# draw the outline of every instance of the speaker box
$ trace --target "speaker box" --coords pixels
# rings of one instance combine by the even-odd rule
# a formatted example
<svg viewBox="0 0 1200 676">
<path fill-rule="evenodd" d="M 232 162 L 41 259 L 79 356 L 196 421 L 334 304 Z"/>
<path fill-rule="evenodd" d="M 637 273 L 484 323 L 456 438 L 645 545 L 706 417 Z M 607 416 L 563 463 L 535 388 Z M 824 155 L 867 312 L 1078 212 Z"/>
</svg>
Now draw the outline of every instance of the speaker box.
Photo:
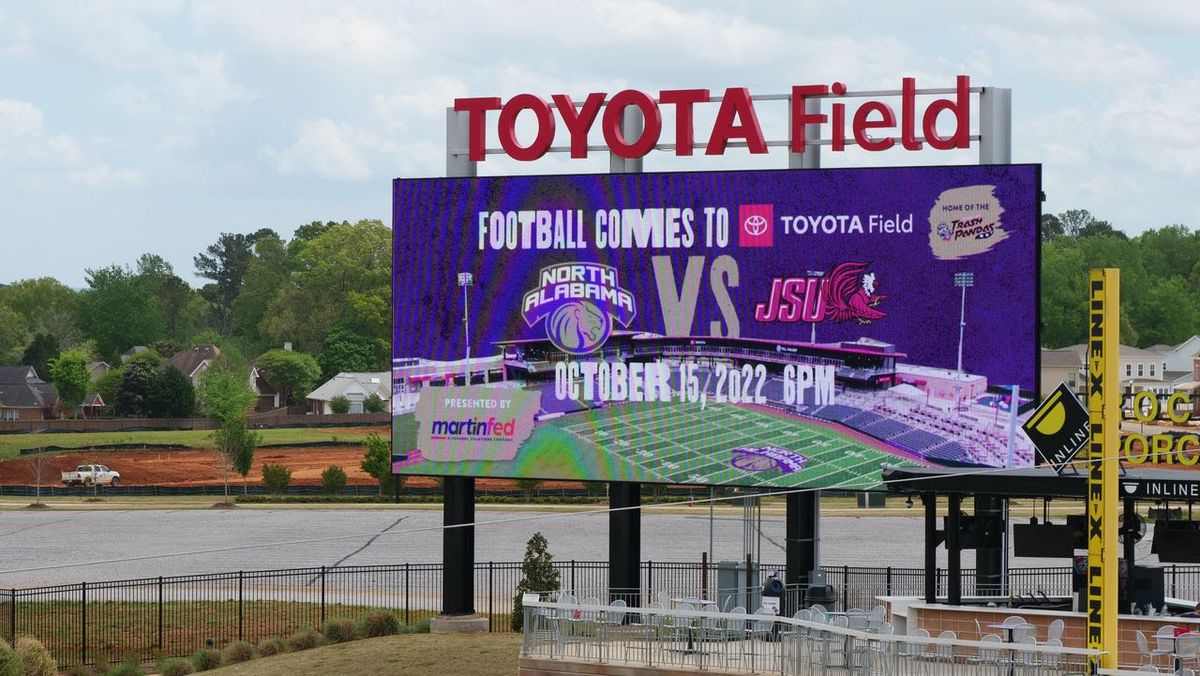
<svg viewBox="0 0 1200 676">
<path fill-rule="evenodd" d="M 1075 527 L 1071 525 L 1047 524 L 1024 524 L 1018 523 L 1013 525 L 1014 554 L 1018 557 L 1059 558 L 1071 558 L 1075 549 Z"/>
</svg>

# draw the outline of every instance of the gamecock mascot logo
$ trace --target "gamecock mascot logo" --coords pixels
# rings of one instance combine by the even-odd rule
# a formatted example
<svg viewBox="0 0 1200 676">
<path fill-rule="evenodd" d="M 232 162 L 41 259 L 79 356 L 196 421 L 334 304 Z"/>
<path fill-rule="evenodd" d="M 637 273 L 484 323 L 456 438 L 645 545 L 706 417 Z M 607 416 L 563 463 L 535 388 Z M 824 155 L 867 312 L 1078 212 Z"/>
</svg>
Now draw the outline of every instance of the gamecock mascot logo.
<svg viewBox="0 0 1200 676">
<path fill-rule="evenodd" d="M 835 322 L 854 320 L 862 324 L 868 324 L 888 315 L 882 311 L 876 308 L 886 297 L 879 292 L 879 283 L 875 274 L 867 271 L 867 263 L 847 262 L 838 265 L 830 272 L 827 293 L 828 307 L 826 317 Z"/>
</svg>

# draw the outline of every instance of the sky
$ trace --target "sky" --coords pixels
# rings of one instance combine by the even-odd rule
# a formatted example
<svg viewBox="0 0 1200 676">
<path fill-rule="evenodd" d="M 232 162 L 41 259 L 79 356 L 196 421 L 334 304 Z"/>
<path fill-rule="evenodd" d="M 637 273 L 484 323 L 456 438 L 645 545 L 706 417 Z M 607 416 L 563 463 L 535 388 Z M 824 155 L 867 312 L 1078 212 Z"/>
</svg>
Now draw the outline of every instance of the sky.
<svg viewBox="0 0 1200 676">
<path fill-rule="evenodd" d="M 1131 234 L 1175 222 L 1200 228 L 1200 49 L 1200 3 L 1186 1 L 1058 2 L 1047 0 L 892 2 L 605 1 L 427 2 L 316 0 L 41 0 L 0 0 L 0 284 L 49 274 L 74 287 L 85 287 L 86 268 L 131 264 L 144 252 L 160 253 L 185 279 L 198 284 L 191 259 L 224 232 L 250 232 L 266 226 L 285 236 L 307 221 L 390 219 L 391 178 L 442 175 L 445 170 L 445 111 L 456 97 L 569 94 L 578 100 L 595 91 L 746 87 L 756 94 L 786 93 L 792 85 L 845 82 L 851 90 L 899 89 L 901 77 L 915 76 L 920 87 L 951 87 L 957 74 L 971 75 L 972 84 L 1012 88 L 1013 162 L 1042 163 L 1046 212 L 1084 208 Z M 977 151 L 825 154 L 823 166 L 973 163 Z M 786 167 L 782 153 L 756 157 L 736 148 L 720 158 L 648 156 L 646 170 Z M 532 164 L 491 157 L 478 168 L 481 175 L 607 171 L 607 155 L 595 152 L 586 161 L 553 156 Z M 768 138 L 785 139 L 784 107 L 762 104 L 759 114 Z M 714 114 L 711 105 L 697 113 L 698 138 Z"/>
</svg>

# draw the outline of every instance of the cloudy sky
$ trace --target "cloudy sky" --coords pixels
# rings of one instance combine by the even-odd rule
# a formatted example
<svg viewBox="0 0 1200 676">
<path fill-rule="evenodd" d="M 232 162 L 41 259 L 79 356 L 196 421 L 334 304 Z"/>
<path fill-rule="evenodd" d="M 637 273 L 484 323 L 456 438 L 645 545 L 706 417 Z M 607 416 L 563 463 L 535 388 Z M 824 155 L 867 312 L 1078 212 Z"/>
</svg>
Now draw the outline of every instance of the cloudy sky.
<svg viewBox="0 0 1200 676">
<path fill-rule="evenodd" d="M 86 268 L 133 261 L 145 251 L 161 253 L 190 280 L 193 256 L 224 231 L 246 232 L 269 226 L 287 237 L 297 225 L 311 220 L 389 218 L 390 178 L 444 173 L 445 109 L 456 96 L 569 93 L 580 99 L 590 91 L 746 86 L 754 93 L 784 93 L 793 84 L 845 82 L 853 89 L 898 88 L 901 76 L 917 76 L 919 86 L 951 86 L 957 74 L 970 74 L 974 84 L 1013 88 L 1014 162 L 1043 162 L 1047 211 L 1084 208 L 1132 233 L 1173 222 L 1200 228 L 1200 49 L 1200 2 L 1156 0 L 1075 3 L 1029 0 L 904 3 L 886 2 L 694 2 L 638 1 L 422 2 L 314 0 L 49 0 L 0 2 L 0 283 L 45 274 L 82 287 Z M 827 155 L 824 165 L 973 162 L 974 151 Z M 737 149 L 720 159 L 648 158 L 646 169 L 786 167 L 783 156 L 751 157 Z M 490 156 L 480 174 L 607 170 L 605 155 L 583 161 L 549 160 L 525 167 Z M 783 138 L 784 110 L 765 107 L 760 113 L 767 136 Z"/>
</svg>

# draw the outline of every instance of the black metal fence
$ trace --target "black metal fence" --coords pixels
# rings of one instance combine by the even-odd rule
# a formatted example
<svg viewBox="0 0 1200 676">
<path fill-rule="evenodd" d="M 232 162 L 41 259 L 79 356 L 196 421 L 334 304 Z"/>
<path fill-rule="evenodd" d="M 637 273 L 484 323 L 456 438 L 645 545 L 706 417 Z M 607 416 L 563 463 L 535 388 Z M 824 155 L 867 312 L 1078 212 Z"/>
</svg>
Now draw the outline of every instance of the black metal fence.
<svg viewBox="0 0 1200 676">
<path fill-rule="evenodd" d="M 255 642 L 270 637 L 284 637 L 336 617 L 359 617 L 373 608 L 393 611 L 404 624 L 417 625 L 438 613 L 441 604 L 442 566 L 437 563 L 252 571 L 97 582 L 22 589 L 0 589 L 0 636 L 32 635 L 43 642 L 63 668 L 107 658 L 110 662 L 135 658 L 143 661 L 190 654 L 210 642 L 219 648 L 235 640 Z M 837 589 L 834 604 L 843 608 L 875 606 L 877 596 L 923 596 L 924 569 L 833 566 L 824 568 L 827 583 Z M 646 562 L 642 562 L 641 598 L 693 596 L 716 597 L 722 581 L 716 567 L 694 562 Z M 478 562 L 475 573 L 475 608 L 488 618 L 490 631 L 509 632 L 512 603 L 521 574 L 519 562 Z M 1009 571 L 1009 588 L 1012 596 L 1068 596 L 1071 592 L 1071 568 L 1017 568 Z M 561 588 L 582 598 L 587 595 L 605 596 L 608 580 L 607 561 L 555 561 Z M 1164 571 L 1167 596 L 1200 599 L 1200 566 L 1170 566 Z M 963 570 L 963 595 L 975 594 L 975 571 Z M 763 575 L 782 569 L 782 565 L 763 563 L 759 568 Z M 947 570 L 938 569 L 939 588 L 945 590 Z"/>
</svg>

